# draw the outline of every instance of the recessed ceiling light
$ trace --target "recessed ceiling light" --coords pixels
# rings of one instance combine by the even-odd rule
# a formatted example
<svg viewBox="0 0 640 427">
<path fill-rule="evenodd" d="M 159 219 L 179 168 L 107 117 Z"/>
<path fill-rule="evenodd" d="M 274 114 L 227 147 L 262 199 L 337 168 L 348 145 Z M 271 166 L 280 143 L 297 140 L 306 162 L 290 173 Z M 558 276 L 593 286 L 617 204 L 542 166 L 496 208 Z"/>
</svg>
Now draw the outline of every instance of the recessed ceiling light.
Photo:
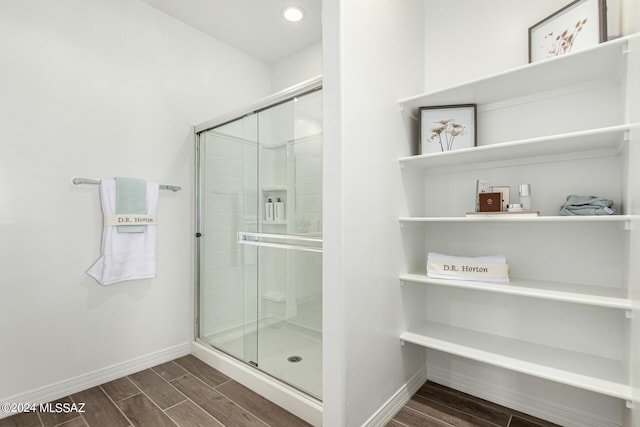
<svg viewBox="0 0 640 427">
<path fill-rule="evenodd" d="M 305 12 L 301 7 L 297 6 L 287 6 L 282 9 L 282 15 L 287 21 L 294 22 L 298 22 L 302 20 L 305 16 Z"/>
</svg>

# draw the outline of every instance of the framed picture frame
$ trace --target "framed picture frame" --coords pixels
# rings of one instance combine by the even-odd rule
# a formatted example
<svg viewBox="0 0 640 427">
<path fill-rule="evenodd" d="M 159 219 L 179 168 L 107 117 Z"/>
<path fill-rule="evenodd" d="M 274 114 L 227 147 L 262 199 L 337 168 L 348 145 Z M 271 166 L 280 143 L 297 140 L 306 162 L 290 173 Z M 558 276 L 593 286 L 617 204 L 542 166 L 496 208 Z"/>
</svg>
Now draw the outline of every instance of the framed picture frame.
<svg viewBox="0 0 640 427">
<path fill-rule="evenodd" d="M 458 104 L 460 105 L 426 106 L 419 108 L 419 130 L 420 154 L 432 154 L 446 152 L 466 148 L 475 147 L 477 142 L 476 131 L 476 104 Z"/>
<path fill-rule="evenodd" d="M 529 28 L 529 63 L 581 50 L 599 44 L 607 39 L 606 0 L 575 0 Z"/>
</svg>

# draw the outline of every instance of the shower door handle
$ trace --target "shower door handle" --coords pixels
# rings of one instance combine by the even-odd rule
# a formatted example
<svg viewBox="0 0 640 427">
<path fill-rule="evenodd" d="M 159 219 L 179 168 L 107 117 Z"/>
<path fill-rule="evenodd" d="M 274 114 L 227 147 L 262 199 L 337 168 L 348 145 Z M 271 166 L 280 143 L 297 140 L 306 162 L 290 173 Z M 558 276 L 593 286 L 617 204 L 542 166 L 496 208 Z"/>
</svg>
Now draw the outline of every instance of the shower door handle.
<svg viewBox="0 0 640 427">
<path fill-rule="evenodd" d="M 260 239 L 283 240 L 295 240 L 305 242 L 313 242 L 322 244 L 323 239 L 294 235 L 288 235 L 248 232 L 237 232 L 237 240 L 238 244 L 257 246 L 278 248 L 311 252 L 322 253 L 323 249 L 320 247 L 307 246 L 265 241 Z M 248 240 L 248 238 L 256 239 L 254 240 Z"/>
</svg>

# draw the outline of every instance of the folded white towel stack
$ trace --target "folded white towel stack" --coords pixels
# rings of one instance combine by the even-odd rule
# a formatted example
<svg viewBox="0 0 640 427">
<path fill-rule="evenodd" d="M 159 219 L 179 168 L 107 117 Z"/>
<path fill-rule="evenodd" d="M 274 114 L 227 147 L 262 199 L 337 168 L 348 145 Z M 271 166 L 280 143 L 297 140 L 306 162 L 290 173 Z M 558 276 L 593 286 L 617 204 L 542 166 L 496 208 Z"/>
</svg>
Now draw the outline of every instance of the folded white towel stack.
<svg viewBox="0 0 640 427">
<path fill-rule="evenodd" d="M 471 257 L 466 257 L 452 256 L 433 252 L 429 252 L 427 258 L 427 276 L 431 278 L 451 279 L 458 280 L 487 282 L 498 283 L 509 283 L 509 267 L 504 256 L 499 255 L 493 256 Z"/>
<path fill-rule="evenodd" d="M 148 224 L 144 233 L 118 233 L 117 226 L 105 223 L 103 230 L 102 255 L 87 273 L 103 285 L 108 285 L 122 281 L 152 278 L 156 276 L 156 244 L 157 226 Z M 116 184 L 115 179 L 101 179 L 100 188 L 103 214 L 106 218 L 116 214 Z M 154 183 L 147 183 L 146 194 L 146 202 L 149 215 L 155 215 L 157 209 L 159 189 L 159 185 Z"/>
</svg>

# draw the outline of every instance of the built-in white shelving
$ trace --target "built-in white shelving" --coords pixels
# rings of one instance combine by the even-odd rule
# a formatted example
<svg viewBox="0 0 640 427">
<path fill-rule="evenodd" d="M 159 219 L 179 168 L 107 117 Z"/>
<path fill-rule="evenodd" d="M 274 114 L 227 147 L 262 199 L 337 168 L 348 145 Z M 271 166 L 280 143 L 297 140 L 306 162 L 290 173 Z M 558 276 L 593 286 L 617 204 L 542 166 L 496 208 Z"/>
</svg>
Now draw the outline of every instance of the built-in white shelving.
<svg viewBox="0 0 640 427">
<path fill-rule="evenodd" d="M 419 326 L 400 335 L 400 339 L 404 341 L 523 373 L 630 401 L 633 392 L 629 386 L 624 364 L 620 361 L 558 348 L 446 325 L 434 322 L 424 322 Z"/>
<path fill-rule="evenodd" d="M 478 104 L 488 104 L 532 96 L 536 97 L 553 90 L 571 87 L 581 82 L 620 79 L 624 77 L 626 61 L 628 51 L 629 37 L 623 37 L 576 53 L 529 64 L 469 82 L 435 91 L 398 100 L 401 108 L 415 112 L 420 107 L 426 105 L 440 105 L 465 104 L 472 100 Z"/>
<path fill-rule="evenodd" d="M 510 283 L 506 284 L 459 280 L 436 279 L 417 274 L 402 274 L 399 279 L 404 282 L 412 282 L 440 286 L 465 289 L 483 292 L 490 292 L 524 297 L 537 298 L 571 303 L 625 310 L 631 310 L 633 306 L 631 300 L 625 297 L 623 291 L 617 288 L 593 286 L 547 281 L 514 278 L 510 278 Z"/>
<path fill-rule="evenodd" d="M 405 227 L 408 273 L 399 276 L 401 283 L 425 288 L 430 298 L 452 297 L 463 300 L 456 310 L 440 312 L 436 301 L 424 301 L 435 312 L 426 314 L 423 321 L 416 321 L 416 313 L 409 313 L 411 327 L 399 337 L 405 342 L 629 401 L 633 398 L 629 380 L 627 337 L 621 339 L 614 359 L 602 358 L 596 344 L 601 332 L 586 330 L 582 343 L 594 343 L 573 351 L 570 344 L 546 345 L 545 333 L 558 334 L 556 326 L 540 312 L 540 320 L 519 318 L 520 322 L 531 322 L 541 334 L 530 334 L 523 328 L 509 336 L 493 335 L 497 329 L 488 322 L 474 322 L 460 306 L 468 308 L 478 292 L 513 296 L 513 304 L 524 306 L 531 299 L 559 302 L 582 339 L 581 321 L 606 322 L 623 331 L 631 314 L 636 308 L 629 296 L 632 285 L 624 273 L 636 255 L 628 244 L 628 231 L 635 227 L 640 217 L 630 198 L 627 171 L 638 167 L 630 161 L 631 135 L 640 128 L 640 123 L 626 123 L 625 105 L 629 80 L 637 77 L 628 75 L 629 43 L 635 35 L 614 40 L 582 51 L 526 65 L 477 80 L 399 100 L 404 117 L 417 119 L 420 107 L 475 103 L 478 110 L 477 127 L 483 131 L 478 146 L 440 153 L 402 157 L 398 159 L 406 189 L 408 214 L 399 218 L 400 227 Z M 518 215 L 464 216 L 463 203 L 469 196 L 470 183 L 489 174 L 493 185 L 512 184 L 524 175 L 528 179 L 544 176 L 536 187 L 536 197 L 560 200 L 557 211 L 549 208 L 555 206 L 548 201 L 546 212 L 559 212 L 563 194 L 574 194 L 575 188 L 615 194 L 619 215 L 601 216 Z M 483 249 L 481 237 L 489 239 L 497 233 L 513 233 L 514 239 L 499 238 L 499 247 L 512 255 L 519 255 L 527 243 L 518 239 L 521 227 L 536 226 L 527 236 L 537 234 L 568 248 L 552 253 L 573 262 L 582 275 L 578 279 L 573 271 L 561 271 L 562 259 L 553 258 L 554 267 L 542 254 L 548 246 L 544 238 L 536 241 L 537 248 L 527 248 L 527 256 L 518 257 L 519 271 L 531 277 L 511 278 L 508 284 L 436 279 L 414 272 L 422 272 L 418 261 L 426 259 L 426 252 L 453 248 L 463 252 L 469 245 L 476 253 Z M 602 249 L 601 238 L 606 235 L 608 245 L 622 255 L 602 265 L 600 257 L 586 250 L 591 247 Z M 603 270 L 609 273 L 600 276 L 620 286 L 600 286 L 589 274 Z M 517 308 L 506 307 L 499 317 L 519 315 Z M 574 248 L 566 238 L 577 236 L 580 242 Z M 564 336 L 555 335 L 547 342 L 562 343 Z M 467 233 L 475 237 L 476 241 L 465 243 Z M 457 224 L 464 224 L 464 231 L 456 234 Z M 447 240 L 452 233 L 459 239 L 452 243 Z M 474 304 L 474 310 L 484 310 L 484 305 Z M 622 310 L 627 316 L 619 316 L 612 310 Z"/>
<path fill-rule="evenodd" d="M 533 216 L 503 215 L 487 216 L 476 215 L 468 217 L 449 217 L 445 216 L 441 217 L 399 217 L 400 223 L 434 223 L 457 222 L 467 223 L 490 222 L 540 222 L 575 223 L 615 223 L 628 224 L 633 220 L 639 220 L 640 216 L 636 215 L 578 216 Z"/>
<path fill-rule="evenodd" d="M 528 163 L 537 160 L 548 160 L 550 156 L 555 156 L 564 154 L 577 155 L 610 155 L 619 152 L 627 139 L 626 135 L 632 128 L 640 126 L 638 124 L 626 125 L 615 126 L 561 134 L 481 146 L 440 153 L 403 157 L 399 159 L 401 167 L 409 167 L 425 169 L 440 169 L 453 166 L 476 165 L 480 163 L 519 160 L 517 159 L 526 159 Z"/>
</svg>

